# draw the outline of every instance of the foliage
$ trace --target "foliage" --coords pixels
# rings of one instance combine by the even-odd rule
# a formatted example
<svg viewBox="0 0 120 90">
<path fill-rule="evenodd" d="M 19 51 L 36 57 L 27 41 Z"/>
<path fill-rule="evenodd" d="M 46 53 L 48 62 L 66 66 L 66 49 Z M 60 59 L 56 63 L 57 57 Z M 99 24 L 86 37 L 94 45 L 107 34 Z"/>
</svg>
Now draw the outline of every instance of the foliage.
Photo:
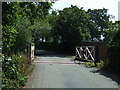
<svg viewBox="0 0 120 90">
<path fill-rule="evenodd" d="M 46 16 L 51 26 L 54 27 L 58 18 L 58 14 L 57 16 L 58 12 L 59 11 L 54 11 L 54 10 L 51 12 L 52 13 Z"/>
<path fill-rule="evenodd" d="M 100 68 L 101 69 L 106 66 L 106 61 L 105 60 L 101 60 L 101 61 L 97 63 L 97 68 Z M 87 66 L 91 67 L 95 66 L 95 63 L 93 62 L 85 62 L 84 64 Z"/>
<path fill-rule="evenodd" d="M 65 51 L 70 50 L 72 51 L 73 49 L 75 52 L 75 48 L 76 46 L 81 44 L 81 42 L 101 41 L 101 35 L 104 36 L 105 34 L 104 30 L 107 29 L 108 29 L 109 21 L 109 15 L 107 13 L 107 9 L 103 8 L 104 9 L 93 9 L 95 10 L 88 9 L 88 11 L 86 11 L 82 8 L 83 7 L 79 8 L 76 6 L 70 5 L 72 6 L 68 8 L 64 8 L 63 10 L 54 11 L 48 16 L 47 17 L 49 20 L 50 25 L 52 26 L 51 33 L 52 38 L 54 46 L 59 46 L 60 50 L 64 49 L 63 50 Z"/>
<path fill-rule="evenodd" d="M 18 55 L 17 54 L 25 51 L 26 50 L 29 52 L 28 48 L 29 48 L 29 45 L 33 42 L 34 38 L 34 30 L 31 30 L 31 26 L 34 24 L 34 20 L 36 22 L 37 19 L 42 20 L 40 19 L 44 19 L 45 16 L 48 15 L 49 12 L 48 11 L 51 7 L 52 3 L 46 2 L 13 2 L 7 3 L 9 2 L 3 2 L 2 5 L 2 13 L 3 37 L 3 53 L 5 56 L 3 60 L 3 62 L 2 69 L 3 67 L 2 74 L 3 77 L 2 82 L 2 87 L 3 89 L 10 88 L 14 88 L 16 89 L 22 87 L 20 86 L 24 86 L 26 80 L 26 76 L 24 74 L 25 71 L 24 68 L 29 65 L 27 65 L 22 62 L 26 61 L 28 60 L 24 59 Z M 48 22 L 46 25 L 46 22 L 41 22 L 44 27 L 40 26 L 42 27 L 42 31 L 46 36 L 48 35 L 44 33 L 45 30 L 49 29 L 49 27 Z M 26 53 L 28 58 L 28 54 L 30 53 Z M 34 28 L 37 29 L 37 27 Z M 44 29 L 45 29 L 44 31 L 43 30 Z M 48 33 L 47 31 L 46 33 Z M 17 55 L 14 55 L 15 54 Z"/>
<path fill-rule="evenodd" d="M 2 25 L 4 26 L 8 25 L 9 26 L 14 26 L 14 25 L 16 21 L 15 17 L 16 19 L 18 16 L 17 10 L 19 6 L 18 3 L 12 2 L 14 3 L 9 3 L 9 4 L 6 2 L 2 2 Z"/>
<path fill-rule="evenodd" d="M 106 31 L 107 35 L 106 38 L 107 36 L 106 41 L 106 46 L 109 48 L 116 47 L 114 48 L 119 48 L 120 46 L 120 36 L 119 38 L 120 34 L 120 30 L 118 29 L 119 23 L 120 22 L 114 22 L 116 23 L 112 23 L 109 28 L 111 29 L 107 30 Z"/>
<path fill-rule="evenodd" d="M 93 62 L 86 62 L 84 64 L 87 66 L 91 66 L 89 67 L 95 66 L 95 63 Z"/>
<path fill-rule="evenodd" d="M 32 33 L 30 29 L 31 24 L 29 20 L 23 17 L 24 18 L 20 17 L 22 18 L 19 18 L 18 22 L 16 23 L 16 27 L 17 33 L 16 40 L 14 44 L 14 48 L 11 48 L 15 51 L 14 52 L 20 53 L 18 52 L 23 52 L 27 46 L 31 44 L 33 41 Z"/>
<path fill-rule="evenodd" d="M 36 48 L 40 48 L 38 47 L 42 45 L 38 45 L 40 44 L 41 41 L 41 43 L 48 42 L 50 40 L 51 34 L 51 28 L 52 28 L 47 19 L 45 18 L 46 19 L 42 19 L 38 20 L 40 19 L 34 21 L 34 24 L 30 27 L 32 34 L 33 32 L 32 37 L 34 38 L 34 42 L 36 46 Z"/>
<path fill-rule="evenodd" d="M 47 37 L 46 38 L 50 36 L 51 25 L 49 24 L 47 19 L 39 19 L 41 20 L 36 20 L 32 26 L 30 27 L 32 31 L 34 34 L 33 35 L 34 39 L 39 39 L 43 37 Z"/>
<path fill-rule="evenodd" d="M 120 29 L 116 28 L 117 27 L 120 25 L 119 22 L 114 22 L 116 23 L 112 23 L 110 30 L 106 31 L 107 33 L 105 46 L 106 45 L 108 49 L 108 63 L 106 67 L 110 69 L 111 70 L 113 70 L 113 72 L 120 72 L 119 67 L 120 69 L 120 54 L 119 56 L 120 48 Z"/>
<path fill-rule="evenodd" d="M 49 18 L 50 18 L 50 24 L 51 24 L 53 28 L 52 29 L 53 38 L 54 42 L 59 43 L 60 43 L 62 47 L 63 45 L 63 48 L 69 50 L 73 49 L 74 51 L 74 49 L 78 44 L 79 46 L 81 42 L 87 42 L 91 41 L 91 37 L 92 35 L 91 30 L 95 30 L 93 28 L 89 28 L 91 27 L 96 27 L 96 24 L 92 25 L 93 23 L 91 21 L 90 14 L 88 14 L 83 8 L 79 8 L 76 6 L 74 6 L 70 5 L 72 6 L 68 8 L 64 8 L 63 10 L 57 12 L 53 11 Z M 89 27 L 88 26 L 89 24 Z"/>
<path fill-rule="evenodd" d="M 40 45 L 47 48 L 52 49 L 54 48 L 65 51 L 72 53 L 71 52 L 75 51 L 75 47 L 83 42 L 100 41 L 101 39 L 101 35 L 106 38 L 104 39 L 107 47 L 108 47 L 110 59 L 108 65 L 115 69 L 117 71 L 120 65 L 119 66 L 120 61 L 119 56 L 120 48 L 120 30 L 116 30 L 116 23 L 109 22 L 110 17 L 107 13 L 108 10 L 104 8 L 102 9 L 88 9 L 88 11 L 85 11 L 82 7 L 80 8 L 76 6 L 71 5 L 71 7 L 65 8 L 62 10 L 56 11 L 52 11 L 51 15 L 50 13 L 49 15 L 49 10 L 51 7 L 52 3 L 46 2 L 16 2 L 9 3 L 9 4 L 4 2 L 3 4 L 2 2 L 3 8 L 2 13 L 3 23 L 2 21 L 3 29 L 3 52 L 5 56 L 3 63 L 3 87 L 19 87 L 23 85 L 25 81 L 26 77 L 24 77 L 22 69 L 26 66 L 22 63 L 23 67 L 21 70 L 20 67 L 20 61 L 21 63 L 23 59 L 22 59 L 18 56 L 11 54 L 15 54 L 23 52 L 27 49 L 28 49 L 29 45 L 33 42 L 39 47 Z M 100 65 L 104 64 L 104 62 L 103 61 Z M 41 41 L 43 43 L 40 43 L 40 39 Z"/>
<path fill-rule="evenodd" d="M 16 52 L 20 52 L 24 51 L 24 50 L 28 44 L 30 44 L 32 41 L 32 36 L 31 32 L 29 28 L 31 24 L 30 25 L 30 21 L 24 18 L 20 18 L 18 23 L 17 21 L 16 23 L 16 27 L 10 26 L 3 26 L 3 53 L 8 55 Z"/>
<path fill-rule="evenodd" d="M 21 56 L 15 55 L 10 56 L 12 57 L 5 56 L 2 61 L 3 65 L 2 66 L 2 86 L 3 90 L 5 88 L 20 88 L 20 87 L 25 85 L 26 79 L 27 79 L 23 72 L 21 71 L 25 66 L 26 65 L 20 63 L 24 60 L 23 59 Z"/>
<path fill-rule="evenodd" d="M 6 4 L 8 3 L 3 3 L 3 8 L 4 6 L 3 13 L 6 16 L 3 16 L 3 23 L 4 27 L 6 25 L 14 27 L 18 33 L 16 37 L 16 42 L 14 43 L 14 47 L 16 47 L 12 49 L 16 49 L 18 45 L 21 46 L 17 52 L 18 52 L 25 48 L 23 47 L 25 46 L 32 42 L 32 40 L 37 44 L 39 44 L 39 40 L 42 39 L 42 43 L 44 39 L 47 42 L 52 42 L 57 45 L 58 44 L 64 48 L 69 48 L 74 49 L 76 45 L 80 45 L 81 42 L 85 42 L 94 41 L 95 39 L 100 40 L 101 35 L 105 34 L 104 33 L 103 31 L 108 28 L 109 16 L 107 13 L 107 9 L 103 8 L 104 9 L 97 9 L 85 11 L 83 8 L 79 8 L 76 6 L 71 5 L 71 7 L 67 8 L 62 9 L 64 10 L 58 11 L 52 11 L 52 13 L 50 15 L 48 11 L 51 7 L 52 3 L 44 2 L 19 2 L 17 3 L 12 3 Z"/>
<path fill-rule="evenodd" d="M 110 15 L 107 14 L 107 12 L 108 10 L 104 8 L 102 9 L 93 9 L 95 10 L 88 9 L 87 13 L 90 15 L 90 20 L 88 24 L 88 26 L 90 29 L 90 34 L 93 42 L 94 39 L 100 40 L 102 34 L 103 36 L 104 32 L 104 29 L 108 29 Z"/>
<path fill-rule="evenodd" d="M 6 54 L 10 54 L 11 50 L 11 49 L 14 45 L 14 43 L 16 39 L 16 35 L 17 31 L 14 27 L 10 26 L 3 26 L 3 40 L 2 38 L 3 42 L 3 53 Z"/>
<path fill-rule="evenodd" d="M 3 45 L 4 50 L 3 50 L 4 52 L 2 53 L 7 54 L 8 52 L 8 55 L 10 50 L 10 53 L 15 53 L 24 52 L 25 48 L 37 38 L 35 37 L 39 38 L 39 36 L 38 37 L 36 31 L 34 33 L 34 29 L 35 30 L 38 30 L 39 24 L 35 24 L 38 23 L 39 23 L 38 20 L 43 20 L 41 21 L 40 22 L 41 23 L 40 26 L 41 26 L 40 29 L 42 28 L 42 35 L 43 34 L 48 33 L 48 31 L 45 31 L 50 28 L 50 26 L 47 22 L 46 24 L 46 20 L 44 19 L 47 14 L 48 16 L 48 11 L 51 7 L 52 3 L 46 2 L 14 2 L 6 3 L 8 2 L 4 2 L 2 3 L 3 9 L 2 7 L 3 11 L 2 9 L 3 20 L 2 24 L 4 25 L 2 26 L 7 28 L 3 29 L 5 33 L 3 35 L 3 41 L 4 47 Z M 9 29 L 11 31 L 13 32 L 14 31 L 16 30 L 16 33 L 15 32 L 13 36 L 9 33 L 7 33 Z M 30 25 L 34 25 L 33 26 L 37 25 L 37 26 L 33 28 L 33 30 L 32 31 Z M 14 36 L 14 40 L 10 38 L 13 38 Z M 15 30 L 14 30 L 12 31 L 12 30 L 14 28 Z M 12 46 L 8 45 L 11 44 Z M 44 21 L 45 20 L 45 22 L 41 22 Z M 45 27 L 42 27 L 43 25 Z M 8 36 L 8 38 L 5 37 Z M 8 50 L 9 47 L 9 52 Z M 36 37 L 35 35 L 36 33 Z M 44 29 L 46 30 L 43 30 Z M 41 33 L 39 34 L 40 35 Z M 47 37 L 47 34 L 46 35 Z M 10 40 L 12 41 L 9 41 Z"/>
<path fill-rule="evenodd" d="M 33 23 L 35 19 L 44 18 L 44 16 L 48 15 L 48 12 L 51 7 L 52 3 L 46 2 L 12 2 L 8 4 L 7 2 L 3 2 L 2 5 L 3 9 L 2 7 L 3 10 L 2 11 L 3 25 L 13 25 L 17 20 L 17 19 L 19 16 L 26 17 L 30 20 L 31 23 Z"/>
</svg>

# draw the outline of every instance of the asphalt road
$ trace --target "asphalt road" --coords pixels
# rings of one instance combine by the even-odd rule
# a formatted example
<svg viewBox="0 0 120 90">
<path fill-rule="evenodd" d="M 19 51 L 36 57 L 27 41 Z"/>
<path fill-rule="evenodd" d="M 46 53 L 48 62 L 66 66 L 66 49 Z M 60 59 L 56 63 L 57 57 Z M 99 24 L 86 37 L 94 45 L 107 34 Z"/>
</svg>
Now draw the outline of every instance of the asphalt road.
<svg viewBox="0 0 120 90">
<path fill-rule="evenodd" d="M 88 68 L 83 65 L 84 64 L 77 65 L 79 64 L 74 64 L 74 63 L 71 58 L 67 56 L 53 55 L 46 55 L 42 56 L 39 56 L 35 59 L 34 64 L 35 64 L 35 68 L 31 75 L 30 76 L 27 83 L 26 84 L 25 88 L 118 88 L 118 84 L 117 82 L 118 78 L 112 74 L 112 78 L 108 76 L 111 76 L 111 74 L 107 73 L 103 73 L 99 72 L 100 71 L 95 68 Z"/>
</svg>

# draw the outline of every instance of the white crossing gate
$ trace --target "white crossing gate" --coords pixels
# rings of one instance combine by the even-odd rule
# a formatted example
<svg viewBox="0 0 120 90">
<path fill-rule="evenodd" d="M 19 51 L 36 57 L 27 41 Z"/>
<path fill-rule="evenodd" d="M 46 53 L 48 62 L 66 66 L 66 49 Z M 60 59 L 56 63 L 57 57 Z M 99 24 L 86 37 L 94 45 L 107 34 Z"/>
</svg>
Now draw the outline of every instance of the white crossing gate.
<svg viewBox="0 0 120 90">
<path fill-rule="evenodd" d="M 95 46 L 82 46 L 80 47 L 76 47 L 76 59 L 86 60 L 89 61 L 95 61 Z"/>
</svg>

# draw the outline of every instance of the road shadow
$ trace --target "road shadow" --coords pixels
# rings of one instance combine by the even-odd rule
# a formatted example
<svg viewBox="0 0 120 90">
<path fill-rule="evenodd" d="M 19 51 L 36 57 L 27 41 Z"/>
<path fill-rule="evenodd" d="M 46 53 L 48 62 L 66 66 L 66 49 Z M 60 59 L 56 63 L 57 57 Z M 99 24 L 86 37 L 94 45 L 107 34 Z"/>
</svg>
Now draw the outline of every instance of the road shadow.
<svg viewBox="0 0 120 90">
<path fill-rule="evenodd" d="M 57 52 L 50 51 L 42 50 L 37 50 L 35 53 L 36 56 L 49 57 L 59 57 L 63 58 L 67 57 L 71 57 L 73 55 L 59 53 Z"/>
<path fill-rule="evenodd" d="M 73 60 L 74 62 L 74 63 L 79 65 L 83 64 L 85 67 L 89 67 L 90 66 L 88 66 L 83 63 L 89 62 L 89 61 L 76 58 L 75 56 Z M 91 67 L 95 67 L 96 66 L 91 66 Z"/>
<path fill-rule="evenodd" d="M 101 75 L 106 76 L 104 77 L 109 78 L 114 81 L 119 85 L 120 85 L 120 77 L 114 74 L 103 69 L 99 69 L 95 68 L 97 69 L 90 70 L 90 72 L 95 73 L 99 73 Z M 89 66 L 89 68 L 90 68 L 90 67 Z M 91 66 L 91 68 L 92 68 L 92 67 Z"/>
<path fill-rule="evenodd" d="M 106 78 L 110 78 L 111 80 L 115 81 L 118 85 L 120 85 L 120 76 L 108 71 L 105 68 L 100 69 L 98 68 L 94 65 L 92 66 L 84 64 L 85 62 L 89 62 L 89 61 L 85 61 L 85 60 L 78 60 L 78 59 L 75 59 L 76 62 L 77 62 L 76 64 L 79 64 L 79 65 L 82 64 L 83 66 L 91 70 L 90 71 L 91 73 L 97 73 L 106 77 Z M 82 62 L 82 63 L 81 63 Z"/>
</svg>

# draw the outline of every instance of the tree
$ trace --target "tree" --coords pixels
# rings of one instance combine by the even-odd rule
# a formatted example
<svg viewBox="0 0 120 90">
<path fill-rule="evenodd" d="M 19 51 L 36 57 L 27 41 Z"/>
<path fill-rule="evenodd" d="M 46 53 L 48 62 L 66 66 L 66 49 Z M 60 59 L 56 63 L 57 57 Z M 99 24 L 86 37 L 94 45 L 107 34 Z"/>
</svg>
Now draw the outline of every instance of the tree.
<svg viewBox="0 0 120 90">
<path fill-rule="evenodd" d="M 40 41 L 41 38 L 43 43 L 44 38 L 47 43 L 47 40 L 50 36 L 51 30 L 51 26 L 48 21 L 47 19 L 40 19 L 38 20 L 37 20 L 33 23 L 35 24 L 31 26 L 31 29 L 33 33 L 33 38 L 34 36 L 35 41 L 38 41 L 36 42 Z"/>
<path fill-rule="evenodd" d="M 2 77 L 2 88 L 15 88 L 15 89 L 23 87 L 25 85 L 26 77 L 25 78 L 26 74 L 25 71 L 31 61 L 29 57 L 30 55 L 30 45 L 33 41 L 34 39 L 33 35 L 37 33 L 33 33 L 34 30 L 31 30 L 31 25 L 32 27 L 35 21 L 35 24 L 37 19 L 41 20 L 42 19 L 48 14 L 48 10 L 49 10 L 52 4 L 47 2 L 23 2 L 25 3 L 19 2 L 12 2 L 8 3 L 4 2 L 2 4 L 2 17 L 3 23 L 2 21 L 3 33 L 3 37 L 2 39 L 3 43 L 3 47 L 2 52 L 3 50 L 4 57 L 2 61 L 3 65 L 2 65 L 4 69 L 3 68 Z M 48 23 L 45 23 L 48 21 L 44 20 L 46 21 L 41 21 L 42 24 L 40 24 L 41 34 L 45 36 L 45 35 L 47 36 L 49 32 L 48 30 L 46 33 L 46 29 L 47 30 L 50 28 Z M 22 52 L 26 58 L 22 58 L 21 52 Z M 34 28 L 36 29 L 40 26 L 36 27 Z M 23 53 L 24 51 L 26 53 Z M 44 26 L 41 26 L 42 25 Z"/>
<path fill-rule="evenodd" d="M 120 72 L 120 68 L 119 70 L 120 66 L 120 54 L 119 56 L 120 48 L 120 31 L 119 27 L 120 23 L 119 21 L 114 22 L 116 23 L 111 23 L 110 28 L 111 29 L 106 31 L 107 33 L 105 46 L 106 44 L 108 51 L 108 62 L 106 66 L 107 67 L 113 72 L 117 72 L 116 73 Z"/>
<path fill-rule="evenodd" d="M 11 49 L 15 50 L 13 51 L 17 53 L 20 52 L 24 52 L 24 51 L 27 47 L 28 46 L 33 42 L 33 40 L 32 33 L 30 28 L 31 24 L 30 20 L 26 19 L 28 18 L 20 17 L 22 18 L 19 18 L 18 22 L 16 24 L 17 35 L 16 36 L 16 40 L 14 44 L 14 47 Z"/>
<path fill-rule="evenodd" d="M 3 13 L 3 28 L 4 26 L 3 31 L 3 53 L 9 55 L 11 52 L 11 54 L 15 53 L 19 51 L 21 52 L 22 50 L 23 52 L 26 47 L 26 44 L 25 43 L 28 43 L 28 39 L 30 38 L 28 34 L 29 33 L 31 32 L 28 29 L 28 28 L 30 24 L 27 24 L 31 22 L 25 20 L 27 19 L 23 18 L 26 17 L 22 14 L 21 13 L 23 10 L 24 9 L 20 7 L 20 3 L 9 3 L 9 4 L 4 2 L 3 5 L 4 8 L 2 9 L 4 10 Z M 25 36 L 27 37 L 25 39 L 24 35 Z M 26 33 L 28 35 L 25 35 Z M 24 43 L 22 43 L 23 41 Z"/>
<path fill-rule="evenodd" d="M 87 13 L 90 15 L 90 21 L 88 25 L 89 29 L 90 27 L 90 32 L 92 39 L 93 42 L 94 40 L 95 39 L 100 40 L 102 34 L 103 36 L 104 32 L 104 29 L 108 29 L 109 21 L 109 15 L 107 13 L 108 10 L 104 8 L 102 9 L 93 9 L 95 10 L 88 9 Z"/>
<path fill-rule="evenodd" d="M 24 10 L 21 11 L 22 15 L 27 16 L 29 19 L 32 25 L 34 22 L 34 20 L 38 19 L 45 18 L 45 16 L 49 14 L 49 9 L 51 9 L 52 3 L 46 2 L 20 2 L 19 5 L 20 3 L 20 7 Z"/>
<path fill-rule="evenodd" d="M 48 11 L 51 7 L 52 3 L 46 2 L 12 2 L 8 3 L 4 2 L 2 3 L 3 7 L 2 10 L 3 15 L 2 19 L 3 17 L 3 23 L 2 21 L 3 27 L 4 27 L 3 32 L 5 32 L 5 34 L 3 34 L 4 39 L 3 43 L 3 47 L 5 51 L 3 52 L 7 52 L 7 49 L 6 44 L 10 43 L 15 45 L 12 45 L 16 48 L 10 47 L 13 49 L 13 53 L 15 50 L 15 52 L 23 50 L 24 52 L 25 47 L 32 42 L 32 36 L 34 36 L 34 30 L 32 30 L 28 27 L 34 24 L 34 20 L 35 21 L 38 19 L 42 19 L 49 13 Z M 10 39 L 6 40 L 6 43 L 4 43 L 6 38 L 4 37 L 9 36 L 8 30 L 10 29 L 12 33 L 12 29 L 10 28 L 14 28 L 16 31 L 15 35 L 13 36 L 15 36 L 14 43 L 9 41 L 9 40 Z M 43 28 L 46 29 L 46 27 Z M 45 24 L 44 21 L 43 23 Z M 19 45 L 20 47 L 17 46 Z M 47 31 L 46 33 L 48 33 Z"/>
<path fill-rule="evenodd" d="M 56 20 L 54 25 L 56 25 L 53 28 L 54 35 L 52 36 L 54 36 L 54 40 L 61 44 L 61 48 L 63 46 L 64 49 L 65 47 L 64 51 L 65 49 L 70 50 L 72 50 L 70 49 L 74 50 L 75 46 L 80 44 L 81 41 L 89 41 L 90 39 L 90 33 L 88 28 L 87 27 L 87 22 L 89 18 L 88 15 L 83 8 L 80 8 L 80 9 L 76 6 L 72 6 L 68 8 L 64 8 L 63 10 L 57 12 L 59 13 L 58 16 L 57 20 Z"/>
<path fill-rule="evenodd" d="M 13 3 L 15 2 L 12 3 L 2 2 L 2 25 L 5 26 L 7 25 L 12 26 L 15 24 L 16 19 L 14 19 L 18 17 L 17 16 L 16 12 L 18 7 L 15 6 L 18 6 L 18 3 Z"/>
</svg>

